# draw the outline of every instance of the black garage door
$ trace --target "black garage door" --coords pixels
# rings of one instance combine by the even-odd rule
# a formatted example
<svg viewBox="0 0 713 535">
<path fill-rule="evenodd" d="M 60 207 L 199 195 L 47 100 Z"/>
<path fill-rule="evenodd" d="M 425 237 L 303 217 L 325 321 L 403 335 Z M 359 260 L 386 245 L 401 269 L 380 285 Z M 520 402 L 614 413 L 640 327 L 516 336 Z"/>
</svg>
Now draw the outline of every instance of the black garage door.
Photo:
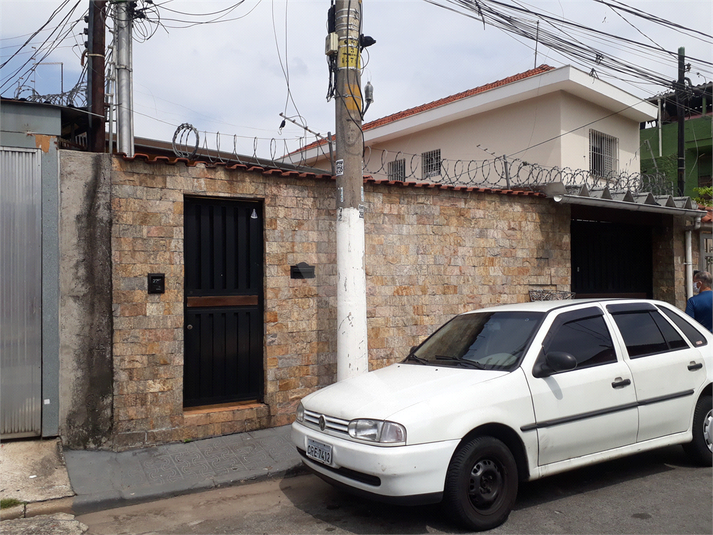
<svg viewBox="0 0 713 535">
<path fill-rule="evenodd" d="M 596 297 L 625 297 L 652 298 L 653 289 L 652 226 L 598 221 L 572 220 L 571 228 L 572 288 L 577 298 Z"/>
</svg>

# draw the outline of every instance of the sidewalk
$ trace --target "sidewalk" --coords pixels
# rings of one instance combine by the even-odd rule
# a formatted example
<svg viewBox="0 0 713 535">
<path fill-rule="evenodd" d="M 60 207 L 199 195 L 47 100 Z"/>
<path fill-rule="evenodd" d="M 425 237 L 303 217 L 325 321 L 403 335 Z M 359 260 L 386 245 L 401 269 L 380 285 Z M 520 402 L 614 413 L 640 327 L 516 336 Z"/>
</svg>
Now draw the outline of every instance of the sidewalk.
<svg viewBox="0 0 713 535">
<path fill-rule="evenodd" d="M 193 492 L 276 477 L 283 477 L 301 471 L 301 460 L 290 440 L 290 426 L 274 428 L 183 443 L 163 445 L 122 452 L 74 450 L 61 451 L 58 439 L 9 442 L 0 444 L 0 500 L 14 499 L 22 504 L 2 509 L 1 520 L 57 513 L 80 514 Z M 9 523 L 1 522 L 0 534 L 10 527 Z"/>
<path fill-rule="evenodd" d="M 192 492 L 275 477 L 281 477 L 300 469 L 301 460 L 290 440 L 290 426 L 281 427 L 206 439 L 193 442 L 165 445 L 117 453 L 100 451 L 68 450 L 64 452 L 72 488 L 76 494 L 73 504 L 74 514 L 79 514 Z"/>
</svg>

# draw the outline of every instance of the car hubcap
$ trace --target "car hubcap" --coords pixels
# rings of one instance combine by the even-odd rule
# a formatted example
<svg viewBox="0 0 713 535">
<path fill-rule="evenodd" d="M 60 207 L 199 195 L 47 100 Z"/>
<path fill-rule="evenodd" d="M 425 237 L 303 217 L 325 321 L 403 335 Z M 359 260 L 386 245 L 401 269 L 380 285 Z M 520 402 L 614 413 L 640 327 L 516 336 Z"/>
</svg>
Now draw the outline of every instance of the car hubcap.
<svg viewBox="0 0 713 535">
<path fill-rule="evenodd" d="M 703 436 L 709 451 L 713 451 L 713 442 L 712 438 L 713 428 L 713 410 L 709 410 L 709 411 L 704 419 L 703 426 Z"/>
<path fill-rule="evenodd" d="M 493 504 L 500 494 L 503 482 L 502 475 L 496 463 L 490 460 L 481 460 L 475 464 L 471 472 L 469 486 L 469 493 L 472 503 L 479 508 L 486 508 Z"/>
</svg>

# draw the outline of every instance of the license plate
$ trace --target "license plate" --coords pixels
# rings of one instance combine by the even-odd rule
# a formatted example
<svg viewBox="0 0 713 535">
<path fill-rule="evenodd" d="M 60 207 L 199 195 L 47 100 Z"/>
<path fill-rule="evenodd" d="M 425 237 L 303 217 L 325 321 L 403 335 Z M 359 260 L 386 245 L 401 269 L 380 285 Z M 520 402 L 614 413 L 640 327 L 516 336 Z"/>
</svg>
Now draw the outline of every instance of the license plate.
<svg viewBox="0 0 713 535">
<path fill-rule="evenodd" d="M 332 462 L 332 446 L 327 444 L 322 443 L 309 438 L 307 440 L 307 448 L 306 453 L 309 458 L 326 465 L 330 465 Z"/>
</svg>

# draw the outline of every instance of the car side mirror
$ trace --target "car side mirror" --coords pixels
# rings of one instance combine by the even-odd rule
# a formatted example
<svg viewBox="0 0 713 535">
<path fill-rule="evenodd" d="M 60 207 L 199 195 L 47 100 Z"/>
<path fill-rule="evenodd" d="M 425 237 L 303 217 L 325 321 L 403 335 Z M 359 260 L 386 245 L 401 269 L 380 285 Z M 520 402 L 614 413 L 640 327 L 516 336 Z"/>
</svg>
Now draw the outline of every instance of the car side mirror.
<svg viewBox="0 0 713 535">
<path fill-rule="evenodd" d="M 554 351 L 547 354 L 544 359 L 540 359 L 533 368 L 533 376 L 539 378 L 548 377 L 554 373 L 571 370 L 576 368 L 577 364 L 576 358 L 569 353 L 557 351 Z"/>
</svg>

